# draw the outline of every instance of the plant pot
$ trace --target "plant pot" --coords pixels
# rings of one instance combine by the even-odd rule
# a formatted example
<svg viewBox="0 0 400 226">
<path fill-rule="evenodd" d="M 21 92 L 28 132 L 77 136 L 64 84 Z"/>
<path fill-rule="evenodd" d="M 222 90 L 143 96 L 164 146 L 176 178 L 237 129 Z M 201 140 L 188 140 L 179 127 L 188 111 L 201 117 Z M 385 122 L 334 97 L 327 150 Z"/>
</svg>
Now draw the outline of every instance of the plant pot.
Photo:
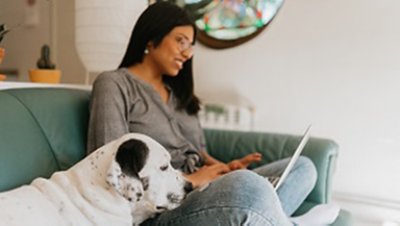
<svg viewBox="0 0 400 226">
<path fill-rule="evenodd" d="M 61 76 L 61 72 L 60 70 L 46 69 L 33 69 L 29 71 L 29 75 L 30 81 L 34 82 L 43 83 L 59 83 L 60 81 Z"/>
</svg>

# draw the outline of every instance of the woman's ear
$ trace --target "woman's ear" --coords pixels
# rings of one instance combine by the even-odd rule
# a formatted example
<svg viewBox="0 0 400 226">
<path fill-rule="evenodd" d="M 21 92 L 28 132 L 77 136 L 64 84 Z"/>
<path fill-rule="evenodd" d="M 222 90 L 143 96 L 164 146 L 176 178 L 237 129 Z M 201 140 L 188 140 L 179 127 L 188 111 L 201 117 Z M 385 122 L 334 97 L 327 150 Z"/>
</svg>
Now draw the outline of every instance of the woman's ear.
<svg viewBox="0 0 400 226">
<path fill-rule="evenodd" d="M 146 56 L 149 52 L 151 48 L 152 50 L 153 45 L 152 42 L 148 42 L 144 51 L 144 52 Z"/>
</svg>

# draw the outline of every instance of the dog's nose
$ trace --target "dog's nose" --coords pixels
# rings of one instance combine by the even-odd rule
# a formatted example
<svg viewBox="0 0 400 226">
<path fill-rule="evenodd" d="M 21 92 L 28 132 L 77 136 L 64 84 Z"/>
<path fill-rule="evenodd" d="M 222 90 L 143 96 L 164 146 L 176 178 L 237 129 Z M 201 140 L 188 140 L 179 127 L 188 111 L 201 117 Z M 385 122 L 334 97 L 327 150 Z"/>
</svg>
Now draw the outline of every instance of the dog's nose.
<svg viewBox="0 0 400 226">
<path fill-rule="evenodd" d="M 185 186 L 184 187 L 184 191 L 187 193 L 191 192 L 193 189 L 192 183 L 190 182 L 186 182 Z"/>
</svg>

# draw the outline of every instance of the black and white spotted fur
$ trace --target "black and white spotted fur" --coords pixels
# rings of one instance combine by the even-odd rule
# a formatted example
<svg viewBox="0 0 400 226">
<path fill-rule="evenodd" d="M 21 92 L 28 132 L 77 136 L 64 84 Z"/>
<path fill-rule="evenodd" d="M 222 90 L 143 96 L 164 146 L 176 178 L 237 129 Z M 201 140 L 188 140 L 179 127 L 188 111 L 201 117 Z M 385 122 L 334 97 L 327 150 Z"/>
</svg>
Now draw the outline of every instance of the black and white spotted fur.
<svg viewBox="0 0 400 226">
<path fill-rule="evenodd" d="M 169 210 L 177 207 L 183 199 L 190 184 L 183 178 L 180 172 L 172 168 L 169 153 L 158 143 L 144 134 L 131 133 L 124 136 L 100 148 L 84 159 L 66 171 L 54 173 L 50 179 L 39 178 L 34 180 L 31 184 L 6 192 L 0 193 L 0 226 L 27 225 L 57 226 L 70 225 L 77 225 L 81 226 L 90 225 L 116 226 L 121 225 L 137 225 L 155 214 L 165 210 Z"/>
</svg>

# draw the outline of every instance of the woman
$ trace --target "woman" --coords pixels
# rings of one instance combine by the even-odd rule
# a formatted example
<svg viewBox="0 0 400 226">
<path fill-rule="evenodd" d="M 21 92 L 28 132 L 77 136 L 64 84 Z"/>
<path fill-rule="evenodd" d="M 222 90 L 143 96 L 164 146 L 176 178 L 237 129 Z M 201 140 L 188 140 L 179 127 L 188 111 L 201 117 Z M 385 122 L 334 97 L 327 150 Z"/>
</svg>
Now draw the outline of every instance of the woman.
<svg viewBox="0 0 400 226">
<path fill-rule="evenodd" d="M 260 154 L 254 153 L 226 164 L 215 159 L 206 152 L 203 134 L 197 115 L 201 105 L 193 90 L 192 60 L 196 31 L 195 26 L 184 11 L 175 5 L 165 2 L 159 2 L 148 7 L 139 18 L 133 30 L 126 53 L 118 70 L 103 73 L 96 80 L 93 87 L 88 143 L 88 152 L 92 151 L 110 141 L 130 132 L 139 132 L 151 136 L 163 145 L 171 154 L 173 166 L 182 170 L 189 181 L 198 189 L 191 193 L 182 205 L 175 210 L 166 212 L 142 224 L 147 225 L 292 225 L 288 217 L 299 207 L 314 186 L 316 179 L 316 169 L 308 158 L 301 157 L 292 172 L 277 193 L 273 189 L 272 185 L 263 177 L 272 176 L 283 169 L 288 160 L 282 160 L 263 166 L 252 171 L 244 170 L 250 163 L 261 160 Z"/>
</svg>

